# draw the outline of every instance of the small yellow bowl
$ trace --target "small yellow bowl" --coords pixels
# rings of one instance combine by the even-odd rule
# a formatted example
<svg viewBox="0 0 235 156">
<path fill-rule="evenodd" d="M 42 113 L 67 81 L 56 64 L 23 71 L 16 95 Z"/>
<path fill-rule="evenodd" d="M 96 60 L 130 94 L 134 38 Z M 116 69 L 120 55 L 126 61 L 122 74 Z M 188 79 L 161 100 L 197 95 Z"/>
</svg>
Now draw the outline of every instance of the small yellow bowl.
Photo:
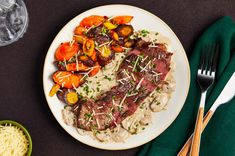
<svg viewBox="0 0 235 156">
<path fill-rule="evenodd" d="M 30 135 L 26 128 L 20 124 L 14 121 L 8 120 L 2 120 L 1 122 L 0 120 L 0 125 L 5 126 L 6 124 L 9 125 L 10 124 L 19 128 L 22 130 L 29 142 L 28 153 L 27 151 L 27 156 L 31 156 L 32 152 L 32 140 Z"/>
</svg>

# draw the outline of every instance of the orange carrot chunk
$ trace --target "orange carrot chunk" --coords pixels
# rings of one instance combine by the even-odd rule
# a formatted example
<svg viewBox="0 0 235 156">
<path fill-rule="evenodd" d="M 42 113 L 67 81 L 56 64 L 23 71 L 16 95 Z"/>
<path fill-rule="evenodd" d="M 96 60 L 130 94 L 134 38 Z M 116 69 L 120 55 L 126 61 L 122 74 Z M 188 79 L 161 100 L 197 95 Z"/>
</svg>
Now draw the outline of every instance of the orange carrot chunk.
<svg viewBox="0 0 235 156">
<path fill-rule="evenodd" d="M 83 47 L 83 51 L 87 56 L 91 57 L 93 55 L 94 51 L 94 49 L 95 45 L 93 40 L 92 39 L 88 39 L 84 42 Z"/>
<path fill-rule="evenodd" d="M 89 76 L 92 77 L 96 75 L 99 71 L 101 67 L 97 61 L 95 65 L 93 68 L 92 70 L 91 68 L 91 72 L 90 70 Z"/>
<path fill-rule="evenodd" d="M 61 61 L 68 60 L 72 57 L 78 52 L 79 48 L 78 44 L 77 43 L 67 42 L 66 43 L 62 43 L 57 49 L 55 53 L 55 56 L 56 60 Z"/>
<path fill-rule="evenodd" d="M 82 63 L 69 63 L 71 64 L 67 64 L 67 71 L 86 71 L 89 67 L 85 65 Z"/>
<path fill-rule="evenodd" d="M 113 51 L 118 52 L 123 52 L 124 50 L 124 48 L 117 44 L 113 45 L 112 44 L 111 48 Z"/>
<path fill-rule="evenodd" d="M 63 88 L 63 87 L 66 88 L 71 89 L 75 87 L 78 87 L 81 83 L 81 81 L 82 75 L 77 75 L 70 73 L 72 72 L 64 71 L 58 71 L 53 74 L 53 79 L 55 83 L 59 85 Z"/>
<path fill-rule="evenodd" d="M 84 27 L 82 26 L 77 26 L 74 31 L 74 34 L 77 35 L 83 35 L 84 32 L 88 30 Z"/>
<path fill-rule="evenodd" d="M 112 19 L 111 20 L 112 23 L 115 24 L 119 24 L 117 25 L 121 24 L 125 24 L 130 23 L 130 22 L 133 18 L 133 16 L 117 16 Z"/>
<path fill-rule="evenodd" d="M 92 15 L 90 16 L 85 18 L 80 22 L 80 26 L 86 27 L 97 26 L 104 22 L 104 20 L 105 20 L 103 16 L 96 15 Z"/>
</svg>

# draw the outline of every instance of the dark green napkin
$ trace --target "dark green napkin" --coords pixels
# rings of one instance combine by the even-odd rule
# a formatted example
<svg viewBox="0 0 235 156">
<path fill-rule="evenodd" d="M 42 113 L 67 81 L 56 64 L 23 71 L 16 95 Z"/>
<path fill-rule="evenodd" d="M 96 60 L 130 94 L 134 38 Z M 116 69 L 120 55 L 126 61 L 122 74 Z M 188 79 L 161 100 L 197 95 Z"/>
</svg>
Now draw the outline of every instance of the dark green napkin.
<svg viewBox="0 0 235 156">
<path fill-rule="evenodd" d="M 191 80 L 189 93 L 187 99 L 181 112 L 172 125 L 162 134 L 154 140 L 143 147 L 138 154 L 138 156 L 175 156 L 180 150 L 193 131 L 200 98 L 200 92 L 196 80 L 196 75 L 200 57 L 200 52 L 203 46 L 213 43 L 219 42 L 220 46 L 220 51 L 215 83 L 209 91 L 207 95 L 206 110 L 207 111 L 216 99 L 235 70 L 235 24 L 230 17 L 223 17 L 216 22 L 205 31 L 196 44 L 193 52 L 190 58 Z M 207 127 L 203 132 L 200 153 L 201 156 L 235 156 L 235 97 L 229 103 L 218 108 Z"/>
</svg>

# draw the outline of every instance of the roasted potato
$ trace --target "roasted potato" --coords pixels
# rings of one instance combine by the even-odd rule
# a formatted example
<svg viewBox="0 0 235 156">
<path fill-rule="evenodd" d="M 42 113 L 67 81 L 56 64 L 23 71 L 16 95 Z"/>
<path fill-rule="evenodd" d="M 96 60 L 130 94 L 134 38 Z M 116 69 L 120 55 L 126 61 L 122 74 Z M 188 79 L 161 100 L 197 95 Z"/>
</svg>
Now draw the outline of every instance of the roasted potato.
<svg viewBox="0 0 235 156">
<path fill-rule="evenodd" d="M 132 26 L 130 25 L 123 24 L 119 25 L 116 29 L 116 31 L 120 38 L 121 37 L 126 38 L 133 34 L 134 30 Z"/>
</svg>

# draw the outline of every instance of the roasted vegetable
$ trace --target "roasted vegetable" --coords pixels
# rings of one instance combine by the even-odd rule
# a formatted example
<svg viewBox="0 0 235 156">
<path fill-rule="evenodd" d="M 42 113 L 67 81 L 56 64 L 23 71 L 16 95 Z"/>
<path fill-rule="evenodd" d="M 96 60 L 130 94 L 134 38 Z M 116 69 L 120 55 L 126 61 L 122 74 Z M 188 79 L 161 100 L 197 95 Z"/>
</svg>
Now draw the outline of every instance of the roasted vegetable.
<svg viewBox="0 0 235 156">
<path fill-rule="evenodd" d="M 80 22 L 80 26 L 86 27 L 97 26 L 101 24 L 105 20 L 103 16 L 96 15 L 92 15 L 90 16 L 85 18 Z"/>
<path fill-rule="evenodd" d="M 57 49 L 55 53 L 55 56 L 56 60 L 61 61 L 68 60 L 72 57 L 77 53 L 78 53 L 79 47 L 80 46 L 76 43 L 68 42 L 64 43 L 62 43 Z"/>
<path fill-rule="evenodd" d="M 69 105 L 72 105 L 78 102 L 79 98 L 77 92 L 76 94 L 75 90 L 63 88 L 60 92 L 57 92 L 57 95 L 58 99 L 65 103 Z"/>
<path fill-rule="evenodd" d="M 57 72 L 53 74 L 53 79 L 55 83 L 59 85 L 63 88 L 64 87 L 70 89 L 76 87 L 78 87 L 80 85 L 82 76 L 81 75 L 77 75 L 70 73 L 72 72 L 64 71 L 57 71 Z"/>
<path fill-rule="evenodd" d="M 125 49 L 121 46 L 117 44 L 115 44 L 111 46 L 111 49 L 115 51 L 116 52 L 123 52 L 124 50 Z"/>
<path fill-rule="evenodd" d="M 49 96 L 52 97 L 53 96 L 59 91 L 60 87 L 58 84 L 54 84 L 49 93 Z"/>
<path fill-rule="evenodd" d="M 109 63 L 110 61 L 114 56 L 113 50 L 112 52 L 110 48 L 106 46 L 103 46 L 99 48 L 98 54 L 98 58 L 99 64 L 103 66 Z"/>
<path fill-rule="evenodd" d="M 130 23 L 130 22 L 133 18 L 133 16 L 117 16 L 112 19 L 111 20 L 112 23 L 115 24 L 119 24 L 117 25 L 124 24 Z"/>
<path fill-rule="evenodd" d="M 73 38 L 75 41 L 76 42 L 82 44 L 86 41 L 86 37 L 82 35 L 74 35 Z"/>
<path fill-rule="evenodd" d="M 116 32 L 117 32 L 119 36 L 124 38 L 128 37 L 133 34 L 134 29 L 133 28 L 131 25 L 127 25 L 123 24 L 121 25 L 119 25 L 116 30 Z"/>
<path fill-rule="evenodd" d="M 131 39 L 128 39 L 124 40 L 125 44 L 124 42 L 124 47 L 125 47 L 129 48 L 134 46 L 135 44 L 135 40 Z"/>
<path fill-rule="evenodd" d="M 89 57 L 86 55 L 82 55 L 77 58 L 85 65 L 90 67 L 95 65 L 95 63 L 92 59 L 91 57 L 94 55 L 95 51 L 94 51 L 92 56 L 90 57 Z"/>
<path fill-rule="evenodd" d="M 66 93 L 65 96 L 65 100 L 67 104 L 72 105 L 78 102 L 78 94 L 74 91 L 70 91 Z"/>
<path fill-rule="evenodd" d="M 84 42 L 83 46 L 83 50 L 84 54 L 86 54 L 88 56 L 92 56 L 94 51 L 94 46 L 95 48 L 94 41 L 92 39 L 88 39 Z"/>
<path fill-rule="evenodd" d="M 110 42 L 110 40 L 109 36 L 106 36 L 100 35 L 96 37 L 95 40 L 96 42 L 99 46 L 106 43 Z"/>
<path fill-rule="evenodd" d="M 87 30 L 85 27 L 81 26 L 77 26 L 74 31 L 74 34 L 77 35 L 83 35 Z"/>
<path fill-rule="evenodd" d="M 111 30 L 117 28 L 117 25 L 110 23 L 112 22 L 107 21 L 102 24 L 108 29 Z"/>
<path fill-rule="evenodd" d="M 101 67 L 100 66 L 98 62 L 97 61 L 94 67 L 93 67 L 89 73 L 89 76 L 92 77 L 96 75 L 99 71 Z"/>
<path fill-rule="evenodd" d="M 91 57 L 92 60 L 96 62 L 97 60 L 97 53 L 98 52 L 94 51 L 92 56 Z"/>
<path fill-rule="evenodd" d="M 101 34 L 103 26 L 97 26 L 99 27 L 91 28 L 86 34 L 86 36 L 89 38 L 93 38 Z"/>
<path fill-rule="evenodd" d="M 109 35 L 113 40 L 118 41 L 119 39 L 119 38 L 118 34 L 114 31 L 110 31 Z"/>
<path fill-rule="evenodd" d="M 71 64 L 67 64 L 67 71 L 86 71 L 89 67 L 85 65 L 82 63 L 69 63 Z"/>
</svg>

